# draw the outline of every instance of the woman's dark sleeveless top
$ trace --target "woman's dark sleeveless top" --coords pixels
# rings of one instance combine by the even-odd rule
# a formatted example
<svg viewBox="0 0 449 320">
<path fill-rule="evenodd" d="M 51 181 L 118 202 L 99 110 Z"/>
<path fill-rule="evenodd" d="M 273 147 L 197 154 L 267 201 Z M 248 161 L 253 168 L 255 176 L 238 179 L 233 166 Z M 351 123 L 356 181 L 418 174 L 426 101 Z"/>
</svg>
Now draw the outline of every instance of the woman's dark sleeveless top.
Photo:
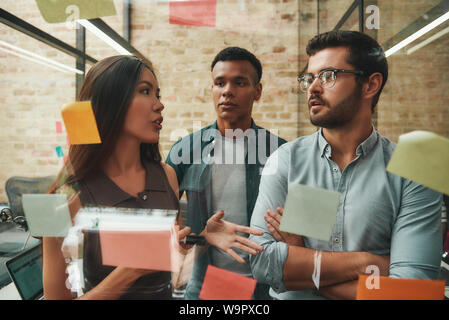
<svg viewBox="0 0 449 320">
<path fill-rule="evenodd" d="M 146 176 L 145 189 L 139 193 L 137 198 L 128 194 L 121 189 L 101 170 L 80 181 L 78 187 L 80 191 L 80 198 L 83 206 L 103 206 L 129 208 L 139 208 L 179 210 L 179 202 L 169 183 L 161 163 L 147 162 L 144 165 L 146 172 Z M 88 291 L 100 283 L 116 267 L 106 266 L 102 264 L 102 260 L 100 243 L 98 230 L 88 231 L 84 233 L 84 244 L 83 267 L 85 291 Z M 120 297 L 120 299 L 171 299 L 171 272 L 162 271 L 143 276 L 136 280 Z"/>
</svg>

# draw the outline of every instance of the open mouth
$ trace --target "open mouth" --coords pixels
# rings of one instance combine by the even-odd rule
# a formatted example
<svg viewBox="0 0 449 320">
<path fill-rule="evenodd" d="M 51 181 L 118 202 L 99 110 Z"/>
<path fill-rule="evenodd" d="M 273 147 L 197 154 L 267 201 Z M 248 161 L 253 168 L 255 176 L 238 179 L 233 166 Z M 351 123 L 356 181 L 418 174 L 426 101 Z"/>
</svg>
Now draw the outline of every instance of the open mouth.
<svg viewBox="0 0 449 320">
<path fill-rule="evenodd" d="M 152 122 L 155 124 L 156 128 L 161 129 L 162 127 L 163 118 L 161 118 L 163 117 L 159 118 Z"/>
<path fill-rule="evenodd" d="M 325 104 L 324 102 L 318 99 L 311 99 L 309 102 L 309 108 L 312 108 L 318 106 L 324 106 Z"/>
</svg>

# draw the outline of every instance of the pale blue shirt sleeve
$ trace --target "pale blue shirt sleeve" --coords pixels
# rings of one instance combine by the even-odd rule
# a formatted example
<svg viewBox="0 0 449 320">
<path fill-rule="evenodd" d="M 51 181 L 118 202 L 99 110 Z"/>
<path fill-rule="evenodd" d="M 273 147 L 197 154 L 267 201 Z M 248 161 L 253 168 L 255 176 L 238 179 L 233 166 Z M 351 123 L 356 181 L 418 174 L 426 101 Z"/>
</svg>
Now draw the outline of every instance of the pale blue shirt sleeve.
<svg viewBox="0 0 449 320">
<path fill-rule="evenodd" d="M 403 190 L 400 209 L 393 227 L 391 243 L 390 260 L 390 276 L 398 278 L 438 279 L 440 267 L 442 251 L 441 215 L 442 195 L 437 192 L 405 179 Z"/>
<path fill-rule="evenodd" d="M 287 291 L 282 281 L 283 273 L 283 266 L 288 254 L 288 245 L 283 242 L 277 242 L 267 228 L 266 222 L 264 219 L 264 215 L 269 208 L 275 210 L 279 206 L 284 206 L 288 188 L 288 160 L 289 162 L 288 150 L 285 146 L 289 144 L 284 144 L 270 156 L 263 170 L 260 184 L 258 197 L 252 215 L 250 226 L 264 232 L 263 236 L 250 236 L 250 240 L 254 241 L 263 247 L 264 251 L 255 256 L 250 255 L 250 264 L 254 278 L 259 282 L 270 285 L 272 289 L 279 293 Z"/>
</svg>

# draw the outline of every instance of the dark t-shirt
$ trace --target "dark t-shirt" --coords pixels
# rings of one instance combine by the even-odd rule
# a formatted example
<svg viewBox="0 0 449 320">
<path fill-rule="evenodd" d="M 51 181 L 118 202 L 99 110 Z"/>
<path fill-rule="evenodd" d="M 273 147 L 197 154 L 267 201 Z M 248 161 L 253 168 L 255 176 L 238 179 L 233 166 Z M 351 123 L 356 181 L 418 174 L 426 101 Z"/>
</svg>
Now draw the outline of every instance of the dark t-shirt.
<svg viewBox="0 0 449 320">
<path fill-rule="evenodd" d="M 102 206 L 128 208 L 137 208 L 160 209 L 179 210 L 179 202 L 169 183 L 164 170 L 160 163 L 146 162 L 144 165 L 146 172 L 146 176 L 145 189 L 135 197 L 130 195 L 118 187 L 103 171 L 99 170 L 88 177 L 78 182 L 77 186 L 80 192 L 80 198 L 83 206 Z M 97 230 L 89 230 L 84 233 L 84 244 L 83 267 L 85 291 L 88 291 L 100 283 L 115 267 L 102 265 L 101 249 L 100 245 L 99 234 Z M 162 271 L 142 276 L 121 295 L 120 299 L 171 299 L 171 273 Z"/>
</svg>

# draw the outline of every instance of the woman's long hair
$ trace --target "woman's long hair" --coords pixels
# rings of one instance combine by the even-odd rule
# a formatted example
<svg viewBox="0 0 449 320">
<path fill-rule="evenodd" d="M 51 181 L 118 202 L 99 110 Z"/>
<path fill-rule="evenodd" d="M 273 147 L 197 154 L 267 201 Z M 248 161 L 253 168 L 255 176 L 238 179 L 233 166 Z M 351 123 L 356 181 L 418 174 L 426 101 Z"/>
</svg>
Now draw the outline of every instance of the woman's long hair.
<svg viewBox="0 0 449 320">
<path fill-rule="evenodd" d="M 68 159 L 48 192 L 52 193 L 63 184 L 75 182 L 84 178 L 95 170 L 99 170 L 114 150 L 123 127 L 126 114 L 135 92 L 136 85 L 141 75 L 143 68 L 147 68 L 154 74 L 152 66 L 145 64 L 136 57 L 121 55 L 106 58 L 94 64 L 87 74 L 79 93 L 78 101 L 90 100 L 92 106 L 102 143 L 96 144 L 70 145 Z M 140 154 L 142 161 L 160 162 L 161 158 L 158 142 L 153 144 L 142 143 L 140 147 Z"/>
</svg>

